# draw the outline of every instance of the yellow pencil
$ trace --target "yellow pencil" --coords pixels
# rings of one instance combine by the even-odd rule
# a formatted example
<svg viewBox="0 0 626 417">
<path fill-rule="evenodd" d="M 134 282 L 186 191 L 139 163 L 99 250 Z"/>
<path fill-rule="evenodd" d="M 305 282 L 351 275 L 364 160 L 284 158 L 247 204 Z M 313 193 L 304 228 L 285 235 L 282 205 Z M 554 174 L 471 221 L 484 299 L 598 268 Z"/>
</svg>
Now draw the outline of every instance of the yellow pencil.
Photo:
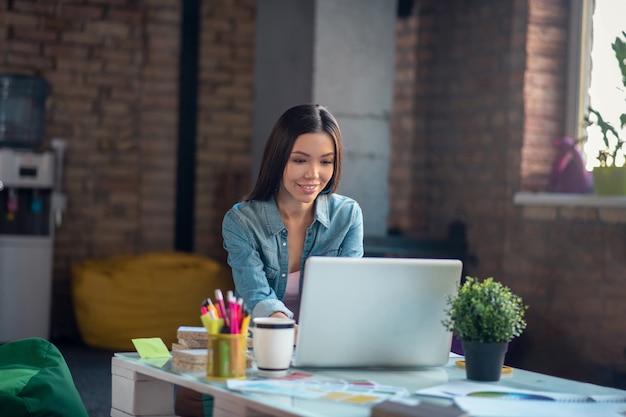
<svg viewBox="0 0 626 417">
<path fill-rule="evenodd" d="M 241 331 L 240 333 L 247 336 L 248 332 L 249 324 L 250 324 L 251 316 L 248 314 L 243 318 L 241 327 Z"/>
</svg>

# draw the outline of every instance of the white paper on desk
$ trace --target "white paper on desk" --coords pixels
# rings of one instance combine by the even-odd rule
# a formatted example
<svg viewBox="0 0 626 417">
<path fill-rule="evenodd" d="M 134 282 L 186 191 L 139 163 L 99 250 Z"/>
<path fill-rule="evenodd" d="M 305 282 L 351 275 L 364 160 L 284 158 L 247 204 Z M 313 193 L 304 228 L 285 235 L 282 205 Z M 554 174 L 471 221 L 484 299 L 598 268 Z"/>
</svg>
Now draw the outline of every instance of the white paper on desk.
<svg viewBox="0 0 626 417">
<path fill-rule="evenodd" d="M 341 380 L 330 381 L 310 380 L 287 380 L 265 379 L 253 379 L 241 380 L 229 379 L 226 386 L 232 390 L 292 396 L 297 398 L 316 399 L 351 403 L 370 404 L 380 402 L 386 399 L 407 397 L 410 393 L 403 387 L 382 386 L 374 383 L 359 384 Z"/>
<path fill-rule="evenodd" d="M 592 397 L 581 394 L 546 391 L 537 391 L 514 388 L 509 386 L 484 383 L 471 382 L 464 380 L 455 380 L 444 384 L 418 390 L 416 394 L 423 395 L 429 395 L 449 398 L 468 397 L 491 400 L 495 399 L 520 402 L 534 400 L 553 402 L 588 402 L 593 401 Z"/>
<path fill-rule="evenodd" d="M 626 410 L 626 404 L 622 403 L 587 403 L 589 402 L 566 403 L 555 401 L 541 401 L 533 400 L 515 401 L 503 399 L 488 399 L 477 397 L 471 397 L 461 396 L 454 399 L 455 403 L 461 408 L 472 416 L 481 417 L 598 417 L 623 417 Z"/>
</svg>

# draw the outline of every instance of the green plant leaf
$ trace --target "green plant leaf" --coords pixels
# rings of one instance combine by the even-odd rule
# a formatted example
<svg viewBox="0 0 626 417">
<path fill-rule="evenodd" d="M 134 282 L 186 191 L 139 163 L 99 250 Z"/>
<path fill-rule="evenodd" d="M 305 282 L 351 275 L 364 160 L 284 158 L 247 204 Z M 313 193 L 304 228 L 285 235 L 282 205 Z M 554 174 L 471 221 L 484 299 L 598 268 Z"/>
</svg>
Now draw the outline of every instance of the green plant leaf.
<svg viewBox="0 0 626 417">
<path fill-rule="evenodd" d="M 524 305 L 520 297 L 512 293 L 509 288 L 496 281 L 491 277 L 481 281 L 476 278 L 468 276 L 463 284 L 459 286 L 457 294 L 453 296 L 448 297 L 447 302 L 446 317 L 442 322 L 446 329 L 453 332 L 460 340 L 494 343 L 508 342 L 513 338 L 519 336 L 526 327 L 526 323 L 524 319 L 524 312 L 528 307 Z"/>
</svg>

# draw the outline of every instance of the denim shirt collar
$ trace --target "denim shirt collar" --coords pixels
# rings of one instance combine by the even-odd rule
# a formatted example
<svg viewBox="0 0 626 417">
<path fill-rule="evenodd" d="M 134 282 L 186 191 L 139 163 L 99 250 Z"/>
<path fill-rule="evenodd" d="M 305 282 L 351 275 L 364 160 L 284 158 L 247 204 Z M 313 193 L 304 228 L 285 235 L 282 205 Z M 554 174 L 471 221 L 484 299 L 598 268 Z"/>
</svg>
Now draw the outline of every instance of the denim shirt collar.
<svg viewBox="0 0 626 417">
<path fill-rule="evenodd" d="M 281 232 L 285 227 L 280 216 L 275 198 L 273 196 L 263 204 L 263 211 L 267 227 L 270 234 L 275 235 Z M 330 225 L 329 211 L 328 202 L 328 194 L 319 194 L 315 201 L 315 220 L 327 229 Z"/>
</svg>

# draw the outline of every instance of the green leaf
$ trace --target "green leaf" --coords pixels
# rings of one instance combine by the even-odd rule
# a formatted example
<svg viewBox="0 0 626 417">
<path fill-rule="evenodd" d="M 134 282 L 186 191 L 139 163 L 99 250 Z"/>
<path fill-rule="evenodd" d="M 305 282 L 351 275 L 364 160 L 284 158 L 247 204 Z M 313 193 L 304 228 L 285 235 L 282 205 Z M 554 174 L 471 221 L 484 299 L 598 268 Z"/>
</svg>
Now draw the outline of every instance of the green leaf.
<svg viewBox="0 0 626 417">
<path fill-rule="evenodd" d="M 494 343 L 507 342 L 513 338 L 519 336 L 526 327 L 526 323 L 524 319 L 524 312 L 528 307 L 524 305 L 520 297 L 512 293 L 510 289 L 489 277 L 481 282 L 476 278 L 468 276 L 463 284 L 459 286 L 457 294 L 453 296 L 448 297 L 447 302 L 446 316 L 442 323 L 447 330 L 454 332 L 457 337 L 462 340 Z"/>
</svg>

